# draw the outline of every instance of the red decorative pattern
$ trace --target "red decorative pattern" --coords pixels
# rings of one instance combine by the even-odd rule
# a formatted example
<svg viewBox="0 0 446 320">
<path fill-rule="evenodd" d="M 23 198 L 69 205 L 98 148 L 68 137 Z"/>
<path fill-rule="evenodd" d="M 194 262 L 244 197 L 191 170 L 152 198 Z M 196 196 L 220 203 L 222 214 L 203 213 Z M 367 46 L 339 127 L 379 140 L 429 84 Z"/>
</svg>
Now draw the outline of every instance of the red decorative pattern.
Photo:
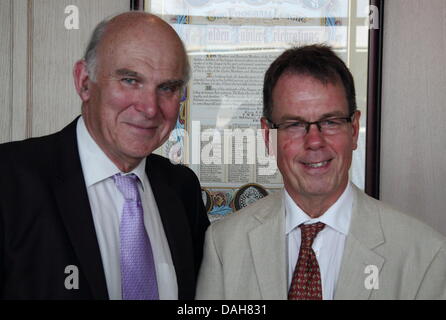
<svg viewBox="0 0 446 320">
<path fill-rule="evenodd" d="M 301 243 L 298 260 L 295 268 L 291 285 L 288 295 L 288 300 L 322 300 L 322 291 L 320 269 L 314 252 L 312 248 L 313 241 L 317 235 L 325 226 L 325 224 L 320 222 L 310 225 L 300 225 L 301 231 Z"/>
</svg>

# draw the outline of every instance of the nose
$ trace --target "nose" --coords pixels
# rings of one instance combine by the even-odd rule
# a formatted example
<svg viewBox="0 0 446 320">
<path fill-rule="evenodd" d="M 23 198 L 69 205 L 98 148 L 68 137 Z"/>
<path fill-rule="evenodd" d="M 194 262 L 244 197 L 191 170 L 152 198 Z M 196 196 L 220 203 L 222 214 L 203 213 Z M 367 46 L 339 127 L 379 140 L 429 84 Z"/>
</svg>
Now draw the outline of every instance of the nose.
<svg viewBox="0 0 446 320">
<path fill-rule="evenodd" d="M 308 149 L 316 150 L 324 146 L 325 144 L 325 139 L 317 124 L 312 124 L 308 129 L 308 131 L 304 138 L 305 140 L 305 147 Z"/>
<path fill-rule="evenodd" d="M 146 89 L 140 91 L 135 104 L 135 109 L 140 112 L 144 114 L 147 118 L 152 118 L 156 117 L 156 116 L 159 111 L 159 107 L 158 98 L 156 94 L 156 90 L 154 90 L 150 88 L 144 88 Z"/>
</svg>

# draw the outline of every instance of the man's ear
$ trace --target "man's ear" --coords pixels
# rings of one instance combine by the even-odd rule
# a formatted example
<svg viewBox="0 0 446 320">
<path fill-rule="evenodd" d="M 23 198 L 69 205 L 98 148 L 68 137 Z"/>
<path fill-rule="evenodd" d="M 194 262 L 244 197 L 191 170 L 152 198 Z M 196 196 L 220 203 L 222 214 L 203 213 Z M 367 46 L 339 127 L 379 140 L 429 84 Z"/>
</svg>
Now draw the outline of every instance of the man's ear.
<svg viewBox="0 0 446 320">
<path fill-rule="evenodd" d="M 263 138 L 265 142 L 266 149 L 268 153 L 268 155 L 272 156 L 273 154 L 275 157 L 276 143 L 276 135 L 273 135 L 273 130 L 269 126 L 267 119 L 263 116 L 261 119 L 261 125 Z"/>
<path fill-rule="evenodd" d="M 360 129 L 360 119 L 361 113 L 358 109 L 357 111 L 356 109 L 354 117 L 352 121 L 352 125 L 353 131 L 352 133 L 353 137 L 353 150 L 356 150 L 358 146 L 358 140 Z"/>
<path fill-rule="evenodd" d="M 80 60 L 75 63 L 73 70 L 73 75 L 75 87 L 78 94 L 83 102 L 87 102 L 90 98 L 90 81 L 85 60 Z"/>
</svg>

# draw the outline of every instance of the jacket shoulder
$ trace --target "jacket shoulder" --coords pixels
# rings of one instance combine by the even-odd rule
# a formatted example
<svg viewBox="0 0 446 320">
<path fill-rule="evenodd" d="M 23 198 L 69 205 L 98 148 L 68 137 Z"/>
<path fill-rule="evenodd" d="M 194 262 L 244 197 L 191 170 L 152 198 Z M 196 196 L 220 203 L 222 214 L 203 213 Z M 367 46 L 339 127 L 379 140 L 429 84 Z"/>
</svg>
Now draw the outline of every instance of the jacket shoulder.
<svg viewBox="0 0 446 320">
<path fill-rule="evenodd" d="M 229 238 L 232 235 L 236 236 L 246 234 L 259 225 L 270 219 L 278 218 L 276 215 L 283 214 L 282 201 L 282 192 L 275 192 L 265 197 L 246 207 L 231 214 L 227 217 L 221 219 L 213 223 L 211 226 L 216 237 L 220 235 L 225 238 Z"/>
<path fill-rule="evenodd" d="M 193 182 L 191 181 L 198 183 L 198 179 L 193 171 L 188 167 L 184 165 L 180 164 L 174 164 L 168 159 L 162 156 L 155 154 L 151 154 L 148 156 L 149 166 L 148 170 L 161 170 L 166 176 L 170 181 L 187 180 L 185 181 Z"/>
<path fill-rule="evenodd" d="M 39 165 L 43 165 L 48 162 L 48 155 L 54 152 L 54 144 L 56 140 L 57 133 L 49 135 L 35 138 L 30 138 L 20 141 L 16 141 L 0 144 L 0 163 L 4 166 L 18 165 L 22 166 Z"/>
<path fill-rule="evenodd" d="M 363 193 L 361 199 L 363 205 L 378 213 L 381 226 L 384 237 L 387 244 L 393 244 L 397 245 L 401 252 L 406 252 L 417 250 L 424 255 L 433 255 L 437 254 L 439 250 L 446 248 L 446 238 L 441 234 L 430 226 L 407 213 L 403 212 L 384 202 L 374 199 Z"/>
</svg>

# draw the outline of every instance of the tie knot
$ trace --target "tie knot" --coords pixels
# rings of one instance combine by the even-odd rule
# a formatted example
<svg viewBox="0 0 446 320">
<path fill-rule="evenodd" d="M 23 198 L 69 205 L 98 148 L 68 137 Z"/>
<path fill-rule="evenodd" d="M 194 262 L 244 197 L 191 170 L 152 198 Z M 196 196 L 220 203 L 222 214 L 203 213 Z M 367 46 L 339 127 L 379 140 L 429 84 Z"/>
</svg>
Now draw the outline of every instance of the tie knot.
<svg viewBox="0 0 446 320">
<path fill-rule="evenodd" d="M 115 175 L 114 174 L 113 178 L 118 189 L 122 194 L 126 200 L 138 201 L 139 199 L 138 182 L 138 177 L 134 174 L 133 173 L 128 175 L 121 175 L 120 173 Z"/>
<path fill-rule="evenodd" d="M 321 222 L 317 222 L 317 223 L 305 225 L 304 224 L 300 225 L 301 231 L 301 246 L 306 247 L 311 247 L 315 238 L 320 231 L 325 227 L 325 224 Z"/>
</svg>

